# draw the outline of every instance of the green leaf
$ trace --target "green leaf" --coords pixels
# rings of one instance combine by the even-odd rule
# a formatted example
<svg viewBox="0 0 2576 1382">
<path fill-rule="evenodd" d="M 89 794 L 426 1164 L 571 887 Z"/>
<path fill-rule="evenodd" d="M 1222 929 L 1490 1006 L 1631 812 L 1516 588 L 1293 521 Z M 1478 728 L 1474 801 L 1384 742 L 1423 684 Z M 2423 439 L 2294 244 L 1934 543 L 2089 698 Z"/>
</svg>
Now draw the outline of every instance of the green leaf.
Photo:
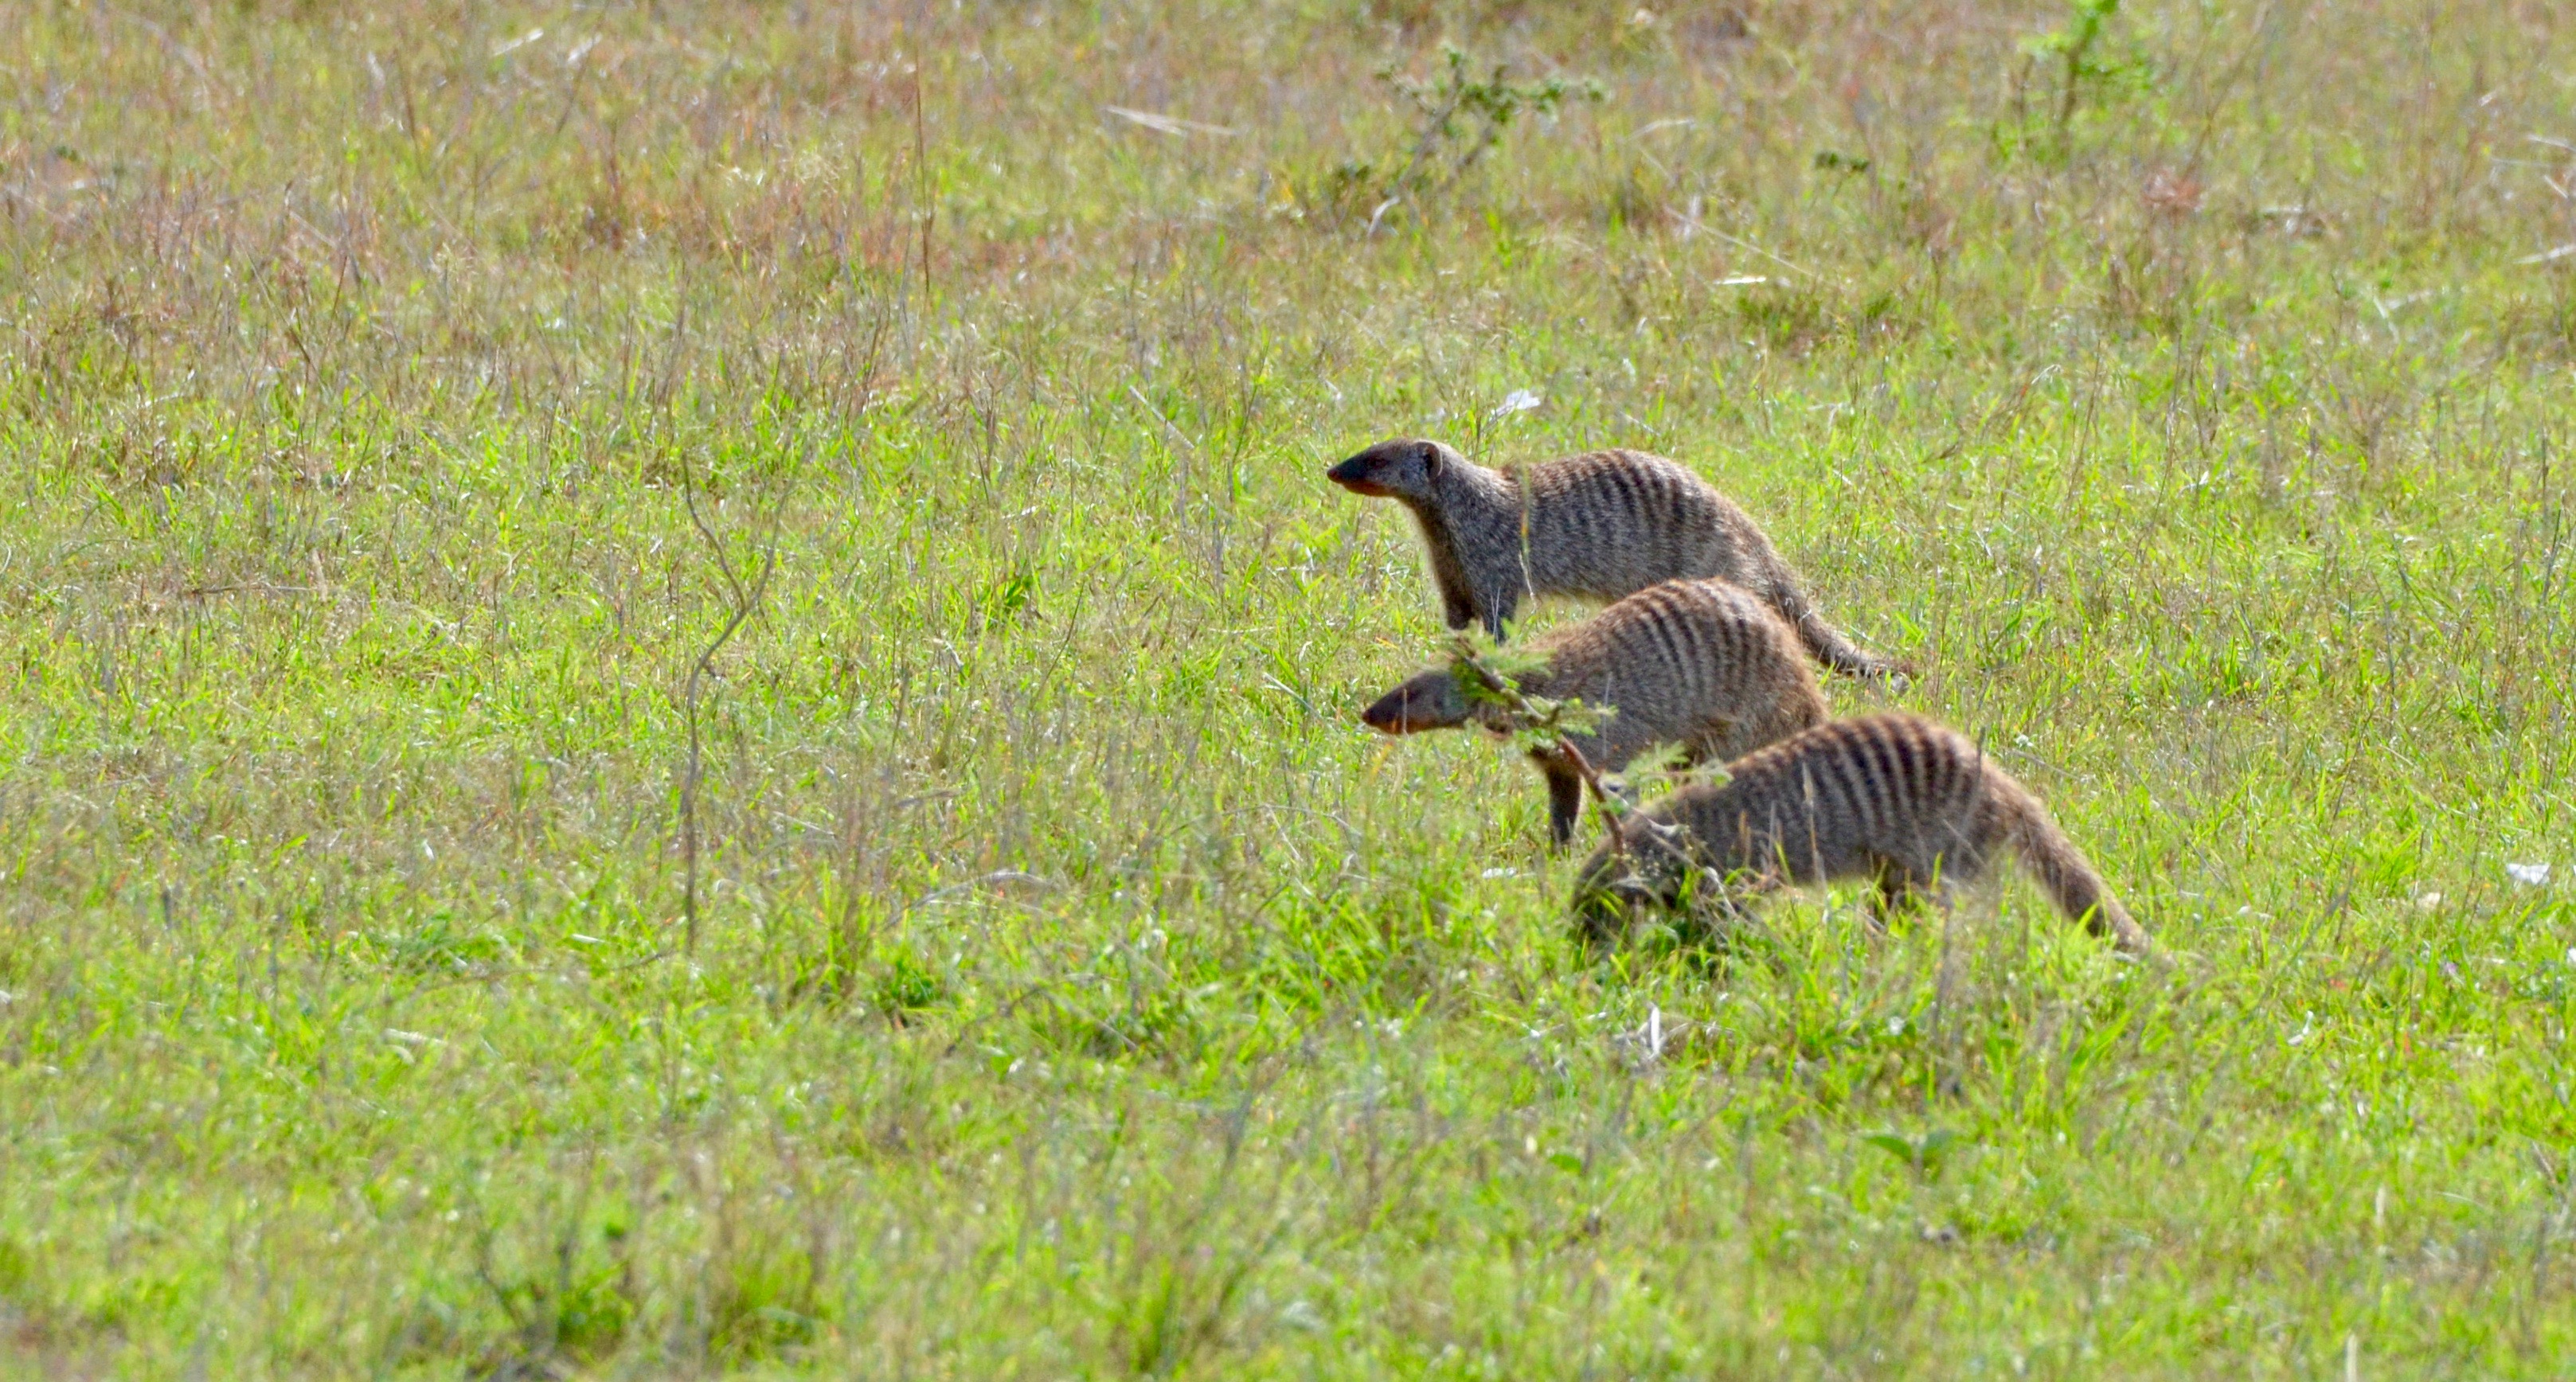
<svg viewBox="0 0 2576 1382">
<path fill-rule="evenodd" d="M 1887 1152 L 1910 1166 L 1914 1162 L 1917 1148 L 1913 1142 L 1895 1133 L 1879 1133 L 1866 1136 L 1864 1141 Z"/>
</svg>

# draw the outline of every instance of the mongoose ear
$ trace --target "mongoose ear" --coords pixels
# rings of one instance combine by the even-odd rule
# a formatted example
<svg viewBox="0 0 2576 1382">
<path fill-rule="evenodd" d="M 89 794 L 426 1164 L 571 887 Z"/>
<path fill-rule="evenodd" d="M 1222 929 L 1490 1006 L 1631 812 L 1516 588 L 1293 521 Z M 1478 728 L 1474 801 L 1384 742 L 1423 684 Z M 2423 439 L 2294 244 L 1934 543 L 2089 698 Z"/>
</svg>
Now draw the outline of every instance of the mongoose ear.
<svg viewBox="0 0 2576 1382">
<path fill-rule="evenodd" d="M 1427 475 L 1437 478 L 1443 467 L 1442 448 L 1435 442 L 1424 442 L 1421 449 L 1421 456 Z"/>
</svg>

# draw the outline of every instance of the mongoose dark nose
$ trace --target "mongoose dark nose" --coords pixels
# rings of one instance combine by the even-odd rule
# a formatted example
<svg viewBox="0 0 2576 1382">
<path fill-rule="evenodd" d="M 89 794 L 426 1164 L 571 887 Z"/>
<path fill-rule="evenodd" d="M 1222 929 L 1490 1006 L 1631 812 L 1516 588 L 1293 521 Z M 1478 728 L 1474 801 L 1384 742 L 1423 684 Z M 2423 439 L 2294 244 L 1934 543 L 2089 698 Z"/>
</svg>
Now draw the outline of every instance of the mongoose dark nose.
<svg viewBox="0 0 2576 1382">
<path fill-rule="evenodd" d="M 1362 714 L 1363 721 L 1372 728 L 1388 735 L 1405 733 L 1407 718 L 1407 695 L 1402 689 L 1385 695 L 1365 709 Z"/>
<path fill-rule="evenodd" d="M 1367 478 L 1372 465 L 1365 456 L 1354 456 L 1332 467 L 1326 473 L 1326 479 L 1355 493 L 1367 496 L 1385 496 L 1389 491 Z"/>
</svg>

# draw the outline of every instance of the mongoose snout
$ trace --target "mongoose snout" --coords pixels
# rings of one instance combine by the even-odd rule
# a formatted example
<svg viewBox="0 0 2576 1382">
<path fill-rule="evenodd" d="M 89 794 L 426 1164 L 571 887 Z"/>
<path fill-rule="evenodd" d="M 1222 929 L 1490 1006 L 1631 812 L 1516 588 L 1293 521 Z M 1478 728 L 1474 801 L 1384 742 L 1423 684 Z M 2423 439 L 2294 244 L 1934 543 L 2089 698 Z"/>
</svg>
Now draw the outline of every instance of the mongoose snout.
<svg viewBox="0 0 2576 1382">
<path fill-rule="evenodd" d="M 1404 439 L 1379 444 L 1341 461 L 1326 472 L 1327 479 L 1351 492 L 1368 497 L 1401 497 L 1427 494 L 1442 465 L 1439 447 L 1436 443 Z"/>
<path fill-rule="evenodd" d="M 1380 697 L 1362 712 L 1363 722 L 1386 735 L 1401 735 L 1462 725 L 1470 714 L 1465 696 L 1459 691 L 1454 674 L 1445 668 L 1422 672 Z"/>
</svg>

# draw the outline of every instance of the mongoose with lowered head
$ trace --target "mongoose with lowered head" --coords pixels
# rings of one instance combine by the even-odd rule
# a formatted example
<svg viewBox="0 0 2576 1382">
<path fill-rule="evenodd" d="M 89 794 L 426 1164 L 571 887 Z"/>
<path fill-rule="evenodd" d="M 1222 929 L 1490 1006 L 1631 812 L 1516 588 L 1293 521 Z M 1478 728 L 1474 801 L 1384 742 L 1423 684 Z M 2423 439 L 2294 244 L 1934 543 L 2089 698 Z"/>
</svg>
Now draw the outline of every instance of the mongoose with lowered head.
<svg viewBox="0 0 2576 1382">
<path fill-rule="evenodd" d="M 1586 862 L 1574 890 L 1577 924 L 1595 942 L 1619 936 L 1633 903 L 1673 905 L 1699 870 L 1713 876 L 1703 897 L 1729 908 L 1732 897 L 1784 885 L 1854 877 L 1877 880 L 1883 912 L 1938 884 L 1975 882 L 2001 846 L 2010 846 L 2064 914 L 2133 955 L 2151 954 L 2151 942 L 2037 800 L 1963 735 L 1929 720 L 1907 714 L 1881 714 L 1825 724 L 1728 764 L 1729 781 L 1683 788 L 1632 818 L 1623 835 L 1630 858 L 1623 860 L 1608 841 Z"/>
<path fill-rule="evenodd" d="M 1352 456 L 1329 469 L 1327 478 L 1358 495 L 1397 498 L 1411 510 L 1423 534 L 1448 625 L 1457 629 L 1479 620 L 1498 639 L 1524 595 L 1566 595 L 1612 601 L 1666 579 L 1701 577 L 1729 579 L 1777 607 L 1815 657 L 1842 672 L 1879 677 L 1904 668 L 1863 651 L 1822 619 L 1804 597 L 1797 576 L 1746 512 L 1684 467 L 1662 457 L 1622 449 L 1588 453 L 1505 473 L 1474 464 L 1440 442 L 1392 439 Z"/>
<path fill-rule="evenodd" d="M 1556 699 L 1579 697 L 1585 706 L 1615 712 L 1594 730 L 1565 736 L 1601 772 L 1616 771 L 1654 743 L 1679 743 L 1690 761 L 1726 761 L 1825 721 L 1829 709 L 1795 635 L 1772 607 L 1739 586 L 1715 580 L 1681 580 L 1652 585 L 1578 624 L 1552 633 L 1535 645 L 1547 664 L 1516 679 L 1526 694 Z M 1446 665 L 1422 672 L 1383 696 L 1362 713 L 1366 724 L 1391 735 L 1476 723 L 1500 733 L 1510 729 L 1503 707 L 1470 699 Z M 1530 755 L 1548 781 L 1551 837 L 1559 848 L 1570 841 L 1581 805 L 1582 779 L 1570 758 L 1555 750 L 1534 750 Z"/>
</svg>

